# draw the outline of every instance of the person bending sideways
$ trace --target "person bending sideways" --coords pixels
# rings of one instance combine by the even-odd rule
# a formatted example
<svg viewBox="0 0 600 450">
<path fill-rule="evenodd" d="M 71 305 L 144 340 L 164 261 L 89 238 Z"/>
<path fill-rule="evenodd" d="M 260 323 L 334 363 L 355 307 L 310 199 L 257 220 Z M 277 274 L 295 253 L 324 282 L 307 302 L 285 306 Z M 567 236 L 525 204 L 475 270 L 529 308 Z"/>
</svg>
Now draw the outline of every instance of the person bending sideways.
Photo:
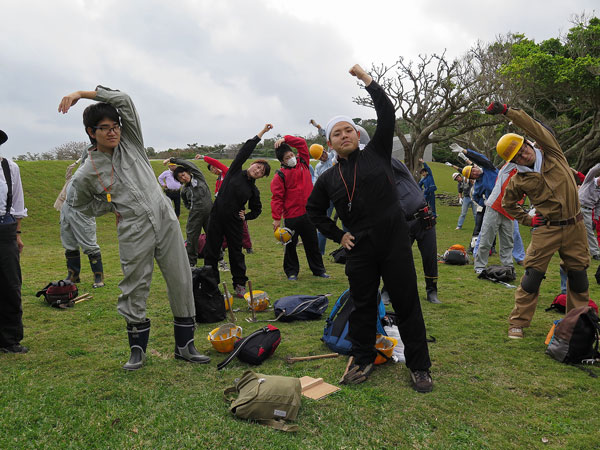
<svg viewBox="0 0 600 450">
<path fill-rule="evenodd" d="M 494 101 L 486 109 L 487 114 L 501 114 L 535 140 L 536 145 L 516 133 L 508 133 L 501 137 L 496 148 L 501 158 L 516 164 L 517 172 L 511 179 L 506 189 L 502 204 L 507 213 L 524 225 L 532 227 L 531 240 L 524 261 L 525 272 L 515 293 L 515 305 L 508 319 L 509 324 L 508 337 L 514 339 L 523 339 L 523 328 L 530 326 L 537 304 L 540 285 L 552 257 L 557 250 L 562 260 L 561 266 L 567 273 L 567 298 L 566 311 L 588 304 L 589 297 L 587 271 L 590 261 L 586 231 L 580 207 L 576 183 L 571 169 L 559 144 L 550 130 L 523 111 Z M 536 214 L 531 216 L 518 204 L 524 195 L 528 195 Z"/>
<path fill-rule="evenodd" d="M 99 86 L 93 91 L 76 91 L 61 99 L 58 111 L 65 114 L 82 98 L 96 101 L 84 110 L 83 119 L 85 130 L 93 145 L 84 163 L 74 175 L 67 199 L 69 205 L 87 215 L 96 217 L 111 212 L 116 213 L 120 260 L 124 277 L 119 284 L 121 294 L 118 299 L 117 310 L 126 320 L 131 354 L 129 360 L 123 367 L 127 371 L 141 368 L 145 360 L 151 322 L 145 315 L 155 259 L 159 266 L 167 286 L 167 295 L 174 318 L 175 358 L 195 363 L 208 363 L 211 359 L 199 353 L 194 346 L 195 311 L 191 273 L 178 220 L 154 173 L 146 154 L 138 115 L 132 99 L 123 92 Z"/>
<path fill-rule="evenodd" d="M 350 68 L 350 74 L 361 80 L 371 96 L 377 115 L 377 128 L 372 138 L 363 150 L 359 150 L 359 134 L 350 117 L 334 116 L 326 126 L 327 144 L 338 153 L 339 163 L 319 177 L 308 200 L 307 211 L 311 220 L 326 237 L 342 244 L 348 251 L 346 270 L 355 307 L 349 319 L 349 338 L 353 344 L 350 365 L 343 377 L 343 383 L 360 383 L 365 381 L 374 370 L 378 287 L 382 278 L 389 293 L 391 302 L 400 320 L 398 327 L 405 346 L 406 364 L 410 371 L 414 388 L 420 392 L 432 391 L 433 383 L 429 370 L 431 365 L 426 338 L 426 331 L 419 300 L 408 227 L 397 197 L 391 163 L 395 118 L 394 107 L 382 88 L 358 64 Z M 332 200 L 342 221 L 349 231 L 343 232 L 326 214 Z"/>
</svg>

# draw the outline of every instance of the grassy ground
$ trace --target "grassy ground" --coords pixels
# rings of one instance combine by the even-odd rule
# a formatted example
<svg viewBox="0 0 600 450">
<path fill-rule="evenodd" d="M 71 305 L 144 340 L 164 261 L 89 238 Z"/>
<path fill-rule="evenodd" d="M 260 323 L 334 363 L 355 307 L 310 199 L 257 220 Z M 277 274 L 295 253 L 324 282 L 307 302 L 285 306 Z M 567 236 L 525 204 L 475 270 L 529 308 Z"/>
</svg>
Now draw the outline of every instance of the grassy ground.
<svg viewBox="0 0 600 450">
<path fill-rule="evenodd" d="M 390 363 L 377 369 L 367 383 L 347 388 L 321 401 L 304 399 L 298 422 L 301 431 L 290 435 L 233 418 L 221 394 L 248 366 L 236 360 L 219 373 L 214 366 L 225 357 L 213 351 L 205 337 L 214 325 L 199 326 L 195 345 L 214 359 L 209 365 L 198 366 L 173 360 L 172 319 L 160 270 L 155 270 L 147 312 L 153 323 L 146 367 L 130 374 L 120 368 L 129 355 L 124 321 L 116 314 L 117 285 L 121 277 L 113 216 L 98 219 L 98 240 L 103 252 L 107 287 L 93 291 L 94 298 L 65 311 L 50 308 L 33 294 L 51 280 L 62 278 L 67 272 L 59 236 L 58 213 L 51 207 L 62 186 L 67 162 L 20 162 L 29 216 L 23 223 L 23 297 L 26 355 L 0 355 L 0 448 L 444 448 L 597 448 L 599 424 L 597 406 L 600 401 L 599 382 L 580 370 L 557 363 L 544 354 L 544 338 L 557 313 L 544 311 L 559 290 L 558 256 L 553 261 L 541 289 L 539 309 L 523 341 L 507 340 L 507 316 L 513 305 L 514 290 L 476 278 L 472 266 L 440 266 L 439 294 L 443 305 L 422 304 L 428 333 L 438 340 L 430 345 L 435 385 L 433 394 L 418 394 L 411 389 L 408 371 L 403 365 Z M 287 282 L 282 271 L 283 248 L 272 238 L 268 180 L 259 181 L 265 212 L 249 225 L 256 253 L 247 256 L 248 274 L 255 287 L 267 291 L 272 300 L 294 293 L 317 294 L 331 291 L 336 299 L 347 285 L 342 266 L 325 260 L 331 280 L 313 278 L 300 249 L 301 271 L 298 282 Z M 328 349 L 320 342 L 324 321 L 280 324 L 282 343 L 274 356 L 257 369 L 262 373 L 295 376 L 311 375 L 336 384 L 345 367 L 345 358 L 286 364 L 284 356 L 328 353 Z M 459 208 L 438 204 L 438 252 L 456 243 L 468 245 L 474 220 L 468 216 L 463 230 L 455 231 Z M 456 193 L 450 168 L 433 163 L 439 192 Z M 91 292 L 92 275 L 84 259 L 80 292 Z M 259 327 L 242 320 L 249 315 L 241 311 L 237 316 L 246 334 Z M 425 294 L 419 252 L 414 249 L 421 294 Z M 591 283 L 591 298 L 598 299 L 598 285 Z M 522 236 L 527 246 L 530 232 L 523 227 Z M 154 165 L 157 175 L 163 169 L 157 161 Z M 211 188 L 215 179 L 205 171 Z M 329 241 L 327 252 L 337 247 Z M 242 300 L 236 300 L 236 307 L 244 307 Z M 272 318 L 272 311 L 259 317 Z M 231 285 L 228 274 L 222 278 Z"/>
</svg>

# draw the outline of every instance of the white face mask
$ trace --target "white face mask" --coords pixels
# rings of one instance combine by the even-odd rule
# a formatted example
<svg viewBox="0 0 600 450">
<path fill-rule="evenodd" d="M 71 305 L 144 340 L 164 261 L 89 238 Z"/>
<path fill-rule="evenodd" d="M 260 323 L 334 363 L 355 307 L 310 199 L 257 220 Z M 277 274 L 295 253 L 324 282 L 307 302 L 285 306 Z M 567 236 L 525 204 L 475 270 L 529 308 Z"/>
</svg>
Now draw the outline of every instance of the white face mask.
<svg viewBox="0 0 600 450">
<path fill-rule="evenodd" d="M 296 157 L 294 155 L 287 160 L 286 165 L 291 168 L 295 167 L 297 163 Z"/>
</svg>

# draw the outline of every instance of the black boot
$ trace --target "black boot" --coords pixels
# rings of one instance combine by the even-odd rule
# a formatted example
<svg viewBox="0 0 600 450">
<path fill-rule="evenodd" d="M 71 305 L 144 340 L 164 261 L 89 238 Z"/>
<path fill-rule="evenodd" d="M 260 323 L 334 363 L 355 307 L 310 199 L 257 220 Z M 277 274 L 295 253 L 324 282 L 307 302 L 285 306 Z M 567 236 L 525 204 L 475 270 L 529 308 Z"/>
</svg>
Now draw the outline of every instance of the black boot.
<svg viewBox="0 0 600 450">
<path fill-rule="evenodd" d="M 66 250 L 65 253 L 67 269 L 68 269 L 68 274 L 65 280 L 68 280 L 74 283 L 80 283 L 80 277 L 79 277 L 81 266 L 80 254 L 79 250 Z"/>
<path fill-rule="evenodd" d="M 442 302 L 438 299 L 437 294 L 437 283 L 434 279 L 428 278 L 426 278 L 426 283 L 427 301 L 434 304 L 441 304 Z"/>
<path fill-rule="evenodd" d="M 103 273 L 103 268 L 101 254 L 99 250 L 98 252 L 88 255 L 89 260 L 92 271 L 94 275 L 94 282 L 92 287 L 95 288 L 103 287 L 105 285 L 103 281 L 104 278 Z"/>
<path fill-rule="evenodd" d="M 149 337 L 150 327 L 150 320 L 147 318 L 145 322 L 139 323 L 128 324 L 127 329 L 130 348 L 131 352 L 129 360 L 122 368 L 126 370 L 136 370 L 141 368 L 145 360 L 146 349 Z"/>
<path fill-rule="evenodd" d="M 195 363 L 206 363 L 210 362 L 210 358 L 199 353 L 194 346 L 194 335 L 195 325 L 193 316 L 185 318 L 175 317 L 174 322 L 175 348 L 175 358 L 184 360 Z"/>
</svg>

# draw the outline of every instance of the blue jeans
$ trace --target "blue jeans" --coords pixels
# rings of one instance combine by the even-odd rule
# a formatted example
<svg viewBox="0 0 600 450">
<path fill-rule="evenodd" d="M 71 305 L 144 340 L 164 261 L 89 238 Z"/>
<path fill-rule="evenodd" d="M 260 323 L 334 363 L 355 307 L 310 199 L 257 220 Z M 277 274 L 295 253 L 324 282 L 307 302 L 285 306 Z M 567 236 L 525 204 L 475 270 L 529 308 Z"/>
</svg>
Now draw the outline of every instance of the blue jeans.
<svg viewBox="0 0 600 450">
<path fill-rule="evenodd" d="M 516 261 L 523 261 L 525 257 L 525 251 L 524 246 L 519 230 L 519 223 L 515 220 L 513 221 L 514 227 L 513 235 L 514 245 L 512 255 Z"/>
<path fill-rule="evenodd" d="M 471 208 L 473 213 L 474 219 L 475 221 L 476 213 L 476 207 L 477 207 L 476 203 L 472 201 L 471 197 L 464 197 L 463 200 L 462 206 L 461 213 L 458 220 L 457 226 L 458 228 L 462 228 L 462 226 L 465 220 L 467 213 L 470 207 Z"/>
</svg>

